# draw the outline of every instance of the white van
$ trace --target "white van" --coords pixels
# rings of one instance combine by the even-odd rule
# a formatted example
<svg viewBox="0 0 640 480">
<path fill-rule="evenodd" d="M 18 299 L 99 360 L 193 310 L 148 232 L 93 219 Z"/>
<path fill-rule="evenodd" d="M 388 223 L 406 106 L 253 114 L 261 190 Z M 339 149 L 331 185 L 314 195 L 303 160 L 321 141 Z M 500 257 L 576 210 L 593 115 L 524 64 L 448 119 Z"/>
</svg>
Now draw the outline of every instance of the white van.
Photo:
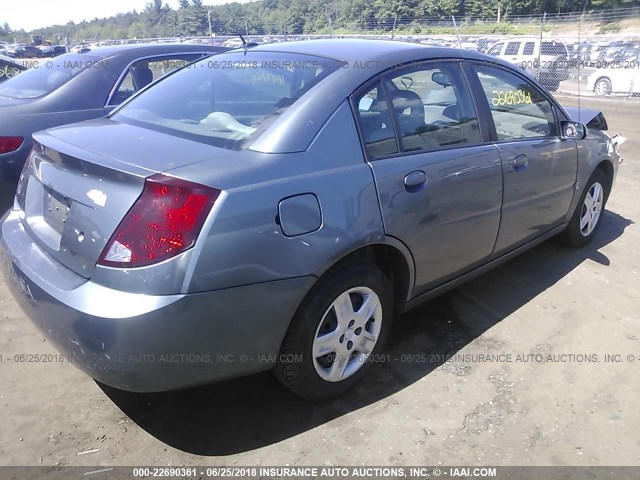
<svg viewBox="0 0 640 480">
<path fill-rule="evenodd" d="M 557 40 L 532 37 L 519 36 L 495 42 L 488 50 L 486 54 L 503 59 L 518 66 L 530 72 L 533 76 L 538 77 L 540 82 L 550 91 L 556 91 L 560 83 L 568 78 L 569 62 L 568 50 L 565 44 Z"/>
</svg>

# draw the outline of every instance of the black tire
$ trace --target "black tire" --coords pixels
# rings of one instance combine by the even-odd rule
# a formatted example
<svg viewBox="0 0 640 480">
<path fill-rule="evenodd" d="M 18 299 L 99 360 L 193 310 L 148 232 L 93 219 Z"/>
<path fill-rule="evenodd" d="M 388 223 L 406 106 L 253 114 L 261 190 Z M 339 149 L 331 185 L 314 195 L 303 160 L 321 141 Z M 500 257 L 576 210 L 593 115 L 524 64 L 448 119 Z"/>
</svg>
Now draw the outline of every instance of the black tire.
<svg viewBox="0 0 640 480">
<path fill-rule="evenodd" d="M 609 78 L 603 77 L 597 80 L 594 85 L 594 93 L 601 96 L 606 95 L 610 95 L 612 92 L 612 84 Z"/>
<path fill-rule="evenodd" d="M 574 248 L 582 247 L 591 241 L 599 229 L 601 225 L 604 212 L 609 193 L 609 183 L 606 175 L 602 170 L 596 169 L 588 181 L 565 231 L 558 235 L 558 240 L 565 245 Z M 580 219 L 583 212 L 585 198 L 592 187 L 595 183 L 599 183 L 602 187 L 603 198 L 601 210 L 595 226 L 587 236 L 583 234 L 580 227 Z"/>
<path fill-rule="evenodd" d="M 381 324 L 375 345 L 369 354 L 374 358 L 384 346 L 390 330 L 394 311 L 392 289 L 388 278 L 376 265 L 366 262 L 359 262 L 331 269 L 314 286 L 304 299 L 293 318 L 282 345 L 278 362 L 274 368 L 275 375 L 285 386 L 300 397 L 311 400 L 324 400 L 338 396 L 355 385 L 363 376 L 370 365 L 371 361 L 365 360 L 360 364 L 353 364 L 358 369 L 350 376 L 338 381 L 331 381 L 323 379 L 316 369 L 312 352 L 313 345 L 317 332 L 331 314 L 330 308 L 340 295 L 354 288 L 364 287 L 373 291 L 378 297 L 382 310 Z M 331 364 L 335 361 L 330 355 L 320 360 Z M 334 331 L 341 330 L 337 323 Z M 351 328 L 350 335 L 359 334 L 355 333 Z M 346 340 L 344 333 L 340 338 Z"/>
</svg>

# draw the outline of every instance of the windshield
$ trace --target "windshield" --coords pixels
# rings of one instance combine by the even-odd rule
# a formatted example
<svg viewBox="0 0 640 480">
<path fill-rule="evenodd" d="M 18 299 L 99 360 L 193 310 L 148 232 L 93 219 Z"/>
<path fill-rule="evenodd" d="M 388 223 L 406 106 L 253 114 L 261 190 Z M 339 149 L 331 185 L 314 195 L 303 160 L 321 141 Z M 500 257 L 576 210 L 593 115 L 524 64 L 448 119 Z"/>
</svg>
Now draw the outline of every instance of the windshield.
<svg viewBox="0 0 640 480">
<path fill-rule="evenodd" d="M 169 76 L 125 105 L 112 116 L 115 120 L 158 130 L 213 145 L 231 149 L 242 149 L 259 129 L 263 129 L 317 83 L 341 66 L 338 61 L 310 56 L 268 52 L 233 52 L 210 57 L 190 65 Z"/>
<path fill-rule="evenodd" d="M 87 55 L 66 55 L 50 61 L 44 62 L 37 68 L 31 68 L 5 82 L 0 85 L 0 96 L 19 99 L 28 99 L 40 97 L 49 94 L 67 82 L 83 70 L 99 60 L 98 58 L 85 56 Z"/>
</svg>

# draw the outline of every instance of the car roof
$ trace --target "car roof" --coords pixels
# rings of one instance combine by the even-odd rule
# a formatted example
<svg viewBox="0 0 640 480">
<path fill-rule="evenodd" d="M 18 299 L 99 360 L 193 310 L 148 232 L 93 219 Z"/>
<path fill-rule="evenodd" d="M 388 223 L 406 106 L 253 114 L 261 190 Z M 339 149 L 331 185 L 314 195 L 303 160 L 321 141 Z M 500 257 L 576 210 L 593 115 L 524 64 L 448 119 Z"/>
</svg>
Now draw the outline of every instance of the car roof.
<svg viewBox="0 0 640 480">
<path fill-rule="evenodd" d="M 310 125 L 323 125 L 326 121 L 349 96 L 379 74 L 391 68 L 416 62 L 443 59 L 484 61 L 503 66 L 513 71 L 517 68 L 506 61 L 485 55 L 475 51 L 442 47 L 431 47 L 419 44 L 396 41 L 353 39 L 326 39 L 262 45 L 247 49 L 246 59 L 250 60 L 253 54 L 277 52 L 315 56 L 348 63 L 347 68 L 339 68 L 305 95 L 306 101 L 293 103 L 269 128 L 268 132 L 251 145 L 254 150 L 273 153 L 302 151 L 306 148 L 316 132 Z"/>
<path fill-rule="evenodd" d="M 301 41 L 285 42 L 259 45 L 250 49 L 250 51 L 277 52 L 317 56 L 352 63 L 365 61 L 370 62 L 387 62 L 397 60 L 397 64 L 414 60 L 425 60 L 443 58 L 478 59 L 487 58 L 467 50 L 444 47 L 435 47 L 414 43 L 390 40 L 352 39 L 319 39 Z"/>
<path fill-rule="evenodd" d="M 214 52 L 224 50 L 224 47 L 212 45 L 200 44 L 179 43 L 150 43 L 128 44 L 117 45 L 98 47 L 82 47 L 89 49 L 85 52 L 72 52 L 77 55 L 85 55 L 93 57 L 105 58 L 123 54 L 155 54 L 191 52 L 209 51 Z"/>
</svg>

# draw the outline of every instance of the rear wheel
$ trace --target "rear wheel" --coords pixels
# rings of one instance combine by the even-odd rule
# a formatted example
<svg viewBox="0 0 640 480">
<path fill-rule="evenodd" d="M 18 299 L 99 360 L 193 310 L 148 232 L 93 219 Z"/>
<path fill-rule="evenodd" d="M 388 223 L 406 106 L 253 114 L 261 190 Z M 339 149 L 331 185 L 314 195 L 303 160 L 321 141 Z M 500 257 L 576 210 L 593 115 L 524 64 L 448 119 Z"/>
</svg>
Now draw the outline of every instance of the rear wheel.
<svg viewBox="0 0 640 480">
<path fill-rule="evenodd" d="M 339 395 L 357 383 L 365 373 L 370 363 L 370 356 L 380 351 L 385 343 L 391 325 L 393 313 L 393 300 L 389 280 L 378 267 L 370 263 L 355 263 L 331 270 L 316 284 L 300 306 L 285 337 L 274 373 L 284 385 L 301 397 L 316 400 L 326 399 Z"/>
<path fill-rule="evenodd" d="M 612 93 L 612 86 L 611 82 L 608 78 L 604 77 L 599 79 L 598 79 L 594 85 L 594 91 L 597 95 L 601 96 L 608 95 Z"/>
<path fill-rule="evenodd" d="M 607 178 L 602 170 L 596 169 L 589 180 L 585 189 L 570 221 L 565 231 L 559 235 L 559 239 L 566 245 L 573 247 L 580 247 L 591 241 L 599 227 L 601 218 L 608 196 L 608 183 Z"/>
</svg>

